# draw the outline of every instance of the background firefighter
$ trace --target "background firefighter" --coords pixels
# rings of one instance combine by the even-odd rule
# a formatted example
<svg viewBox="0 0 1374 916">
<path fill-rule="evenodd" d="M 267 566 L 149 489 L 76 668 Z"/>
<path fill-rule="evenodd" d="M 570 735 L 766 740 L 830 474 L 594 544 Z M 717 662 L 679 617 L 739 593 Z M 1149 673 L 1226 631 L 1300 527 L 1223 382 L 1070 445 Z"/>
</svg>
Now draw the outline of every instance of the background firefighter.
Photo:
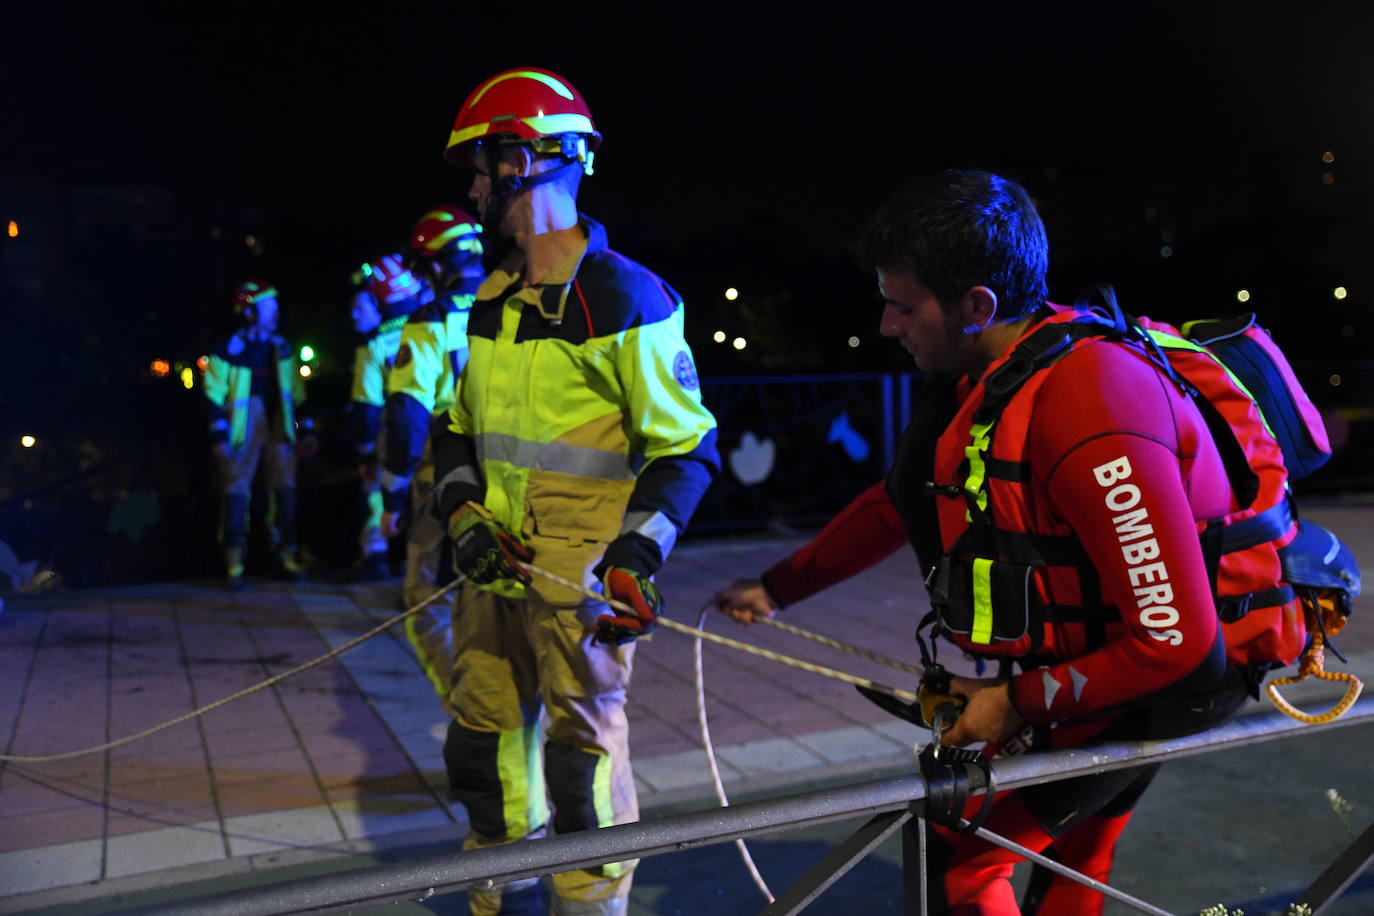
<svg viewBox="0 0 1374 916">
<path fill-rule="evenodd" d="M 387 432 L 382 464 L 383 530 L 388 538 L 405 534 L 406 566 L 402 590 L 402 606 L 412 607 L 450 580 L 451 572 L 442 562 L 448 536 L 433 507 L 434 468 L 430 429 L 446 422 L 468 354 L 467 327 L 472 300 L 483 273 L 481 227 L 474 218 L 458 207 L 438 206 L 423 215 L 410 235 L 410 262 L 414 271 L 432 290 L 432 299 L 413 313 L 402 329 L 396 360 L 391 371 L 386 416 Z M 406 632 L 427 675 L 451 716 L 447 706 L 453 655 L 450 607 L 441 601 L 406 619 Z"/>
<path fill-rule="evenodd" d="M 401 340 L 402 328 L 423 300 L 426 290 L 415 276 L 402 265 L 400 254 L 389 254 L 364 263 L 355 274 L 355 288 L 349 306 L 356 335 L 351 393 L 349 439 L 359 471 L 365 516 L 359 538 L 359 559 L 353 575 L 358 580 L 375 580 L 390 576 L 386 539 L 383 534 L 383 501 L 378 464 L 384 445 L 382 415 L 390 389 L 389 376 Z"/>
<path fill-rule="evenodd" d="M 224 552 L 227 582 L 231 589 L 242 588 L 250 502 L 254 478 L 261 463 L 265 468 L 272 505 L 268 513 L 269 537 L 278 572 L 288 579 L 299 579 L 304 574 L 296 558 L 297 541 L 296 454 L 297 424 L 296 409 L 305 399 L 305 388 L 292 347 L 277 332 L 279 314 L 277 289 L 265 281 L 253 278 L 242 283 L 233 294 L 233 308 L 243 325 L 209 355 L 203 381 L 214 458 L 223 497 L 220 538 Z"/>
</svg>

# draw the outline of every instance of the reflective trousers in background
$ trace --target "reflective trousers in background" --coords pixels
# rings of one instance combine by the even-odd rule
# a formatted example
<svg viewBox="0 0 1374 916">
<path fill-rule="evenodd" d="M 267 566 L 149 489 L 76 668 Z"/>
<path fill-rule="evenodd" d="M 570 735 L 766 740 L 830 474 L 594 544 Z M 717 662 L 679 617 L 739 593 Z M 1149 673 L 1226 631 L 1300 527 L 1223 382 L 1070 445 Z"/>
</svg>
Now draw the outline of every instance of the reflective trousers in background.
<svg viewBox="0 0 1374 916">
<path fill-rule="evenodd" d="M 245 441 L 242 447 L 229 453 L 228 457 L 217 462 L 224 503 L 221 524 L 220 544 L 227 549 L 243 549 L 247 540 L 249 500 L 255 475 L 261 463 L 264 469 L 267 489 L 273 494 L 274 505 L 268 516 L 273 548 L 284 546 L 295 548 L 297 541 L 296 518 L 296 461 L 294 444 L 288 441 L 278 422 L 269 422 L 268 412 L 261 396 L 254 396 L 249 399 Z"/>
</svg>

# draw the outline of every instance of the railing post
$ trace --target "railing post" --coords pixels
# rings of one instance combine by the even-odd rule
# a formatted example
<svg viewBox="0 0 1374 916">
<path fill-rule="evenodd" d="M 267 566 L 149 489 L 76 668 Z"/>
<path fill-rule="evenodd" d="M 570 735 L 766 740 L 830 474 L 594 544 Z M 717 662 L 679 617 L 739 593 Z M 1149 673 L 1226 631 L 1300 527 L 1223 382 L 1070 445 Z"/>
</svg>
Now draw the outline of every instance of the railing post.
<svg viewBox="0 0 1374 916">
<path fill-rule="evenodd" d="M 927 827 L 924 819 L 913 804 L 912 809 L 915 815 L 905 826 L 902 836 L 902 843 L 904 916 L 926 916 L 926 905 L 928 897 L 927 850 Z"/>
</svg>

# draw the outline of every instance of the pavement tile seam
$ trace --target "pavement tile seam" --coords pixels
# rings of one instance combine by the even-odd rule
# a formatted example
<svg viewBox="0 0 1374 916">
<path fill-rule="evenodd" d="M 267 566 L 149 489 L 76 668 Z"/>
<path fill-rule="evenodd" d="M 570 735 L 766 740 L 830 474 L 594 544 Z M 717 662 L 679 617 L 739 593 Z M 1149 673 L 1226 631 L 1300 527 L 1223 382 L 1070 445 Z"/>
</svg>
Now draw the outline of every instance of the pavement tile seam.
<svg viewBox="0 0 1374 916">
<path fill-rule="evenodd" d="M 276 791 L 286 790 L 274 807 L 297 807 L 322 801 L 326 798 L 326 783 L 310 755 L 305 753 L 309 778 L 296 781 L 276 780 L 269 783 L 255 782 L 237 785 L 231 789 L 227 786 L 224 793 L 226 808 L 229 804 L 229 797 L 242 798 L 235 807 L 240 805 L 253 807 L 256 792 L 266 792 L 269 785 Z M 302 746 L 302 736 L 279 685 L 274 685 L 270 693 L 298 746 Z M 240 621 L 245 636 L 259 657 L 263 657 L 262 646 L 253 629 L 241 614 Z M 324 806 L 334 821 L 333 826 L 342 837 L 342 827 L 332 809 Z M 225 829 L 228 836 L 231 817 L 225 816 Z M 234 849 L 234 839 L 230 837 L 230 848 Z M 237 818 L 257 816 L 238 814 Z M 261 669 L 266 670 L 271 666 L 264 664 Z M 262 810 L 262 804 L 255 806 Z"/>
</svg>

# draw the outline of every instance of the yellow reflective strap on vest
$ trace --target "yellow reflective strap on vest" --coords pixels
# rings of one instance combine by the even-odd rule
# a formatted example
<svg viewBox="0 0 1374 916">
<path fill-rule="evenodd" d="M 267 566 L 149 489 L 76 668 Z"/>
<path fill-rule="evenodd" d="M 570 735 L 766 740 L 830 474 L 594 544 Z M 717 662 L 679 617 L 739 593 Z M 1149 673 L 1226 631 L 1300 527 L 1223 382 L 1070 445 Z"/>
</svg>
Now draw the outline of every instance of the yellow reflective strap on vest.
<svg viewBox="0 0 1374 916">
<path fill-rule="evenodd" d="M 969 463 L 969 472 L 964 484 L 964 489 L 969 493 L 975 495 L 978 507 L 986 511 L 988 498 L 986 487 L 986 469 L 983 457 L 989 446 L 989 435 L 995 420 L 982 424 L 975 424 L 970 428 L 971 444 L 964 450 Z"/>
<path fill-rule="evenodd" d="M 991 640 L 993 617 L 990 577 L 990 569 L 993 561 L 985 558 L 974 558 L 972 570 L 972 596 L 974 616 L 969 638 L 971 642 L 979 644 L 989 644 Z"/>
<path fill-rule="evenodd" d="M 1148 330 L 1149 335 L 1161 346 L 1204 353 L 1225 372 L 1231 381 L 1254 405 L 1268 434 L 1273 438 L 1277 438 L 1269 424 L 1259 403 L 1244 384 L 1231 370 L 1227 365 L 1208 349 L 1189 340 L 1157 330 Z"/>
</svg>

